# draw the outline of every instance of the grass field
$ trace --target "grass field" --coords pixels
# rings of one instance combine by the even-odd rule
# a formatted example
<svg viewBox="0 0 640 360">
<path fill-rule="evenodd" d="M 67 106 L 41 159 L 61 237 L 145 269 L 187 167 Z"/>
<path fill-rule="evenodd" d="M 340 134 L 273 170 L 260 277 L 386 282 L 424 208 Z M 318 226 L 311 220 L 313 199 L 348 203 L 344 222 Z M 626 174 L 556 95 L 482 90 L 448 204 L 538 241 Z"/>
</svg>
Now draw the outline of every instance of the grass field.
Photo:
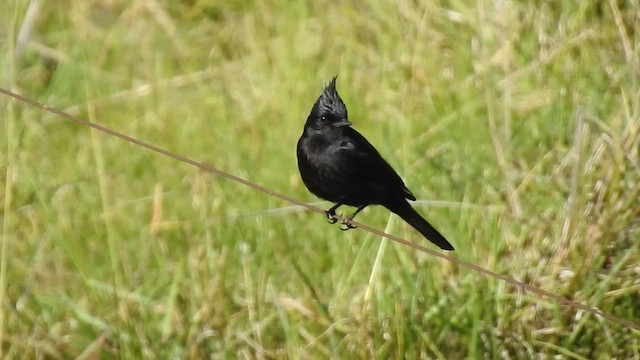
<svg viewBox="0 0 640 360">
<path fill-rule="evenodd" d="M 309 110 L 323 87 L 335 73 L 352 122 L 396 168 L 419 199 L 417 207 L 457 248 L 450 255 L 640 324 L 640 5 L 637 0 L 579 1 L 380 1 L 358 2 L 94 0 L 10 1 L 0 15 L 0 86 L 171 151 L 211 165 L 303 201 L 318 202 L 300 183 L 294 149 Z M 640 359 L 640 332 L 360 230 L 342 232 L 318 215 L 257 191 L 1 96 L 0 177 L 1 258 L 0 277 L 0 358 L 7 359 L 357 358 L 524 359 L 529 358 Z M 380 207 L 370 207 L 357 220 L 434 249 L 415 231 Z"/>
</svg>

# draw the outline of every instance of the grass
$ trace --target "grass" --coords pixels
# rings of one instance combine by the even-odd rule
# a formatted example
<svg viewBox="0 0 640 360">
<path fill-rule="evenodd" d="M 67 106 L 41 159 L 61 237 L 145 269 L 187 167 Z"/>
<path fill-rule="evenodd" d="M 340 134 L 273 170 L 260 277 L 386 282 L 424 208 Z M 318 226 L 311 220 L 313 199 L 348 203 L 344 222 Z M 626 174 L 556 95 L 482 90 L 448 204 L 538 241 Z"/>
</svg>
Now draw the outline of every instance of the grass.
<svg viewBox="0 0 640 360">
<path fill-rule="evenodd" d="M 14 1 L 1 14 L 1 85 L 44 103 L 303 200 L 315 201 L 298 178 L 294 149 L 307 114 L 323 86 L 335 74 L 351 120 L 396 168 L 419 199 L 436 200 L 416 205 L 456 246 L 455 256 L 634 322 L 640 320 L 640 201 L 640 15 L 637 1 L 496 1 L 302 2 L 124 1 Z M 0 277 L 0 350 L 3 358 L 551 358 L 640 358 L 640 333 L 358 230 L 343 233 L 314 213 L 286 210 L 290 204 L 3 97 L 0 145 L 2 239 Z M 360 221 L 424 245 L 419 234 L 375 206 L 358 217 Z"/>
</svg>

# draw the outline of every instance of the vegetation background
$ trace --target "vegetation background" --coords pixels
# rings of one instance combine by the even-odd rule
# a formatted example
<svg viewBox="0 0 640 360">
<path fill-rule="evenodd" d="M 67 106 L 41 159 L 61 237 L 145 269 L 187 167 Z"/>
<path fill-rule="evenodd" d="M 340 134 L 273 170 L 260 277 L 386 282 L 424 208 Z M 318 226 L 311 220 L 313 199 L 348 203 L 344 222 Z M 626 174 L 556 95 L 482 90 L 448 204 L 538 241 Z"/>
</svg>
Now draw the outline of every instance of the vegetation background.
<svg viewBox="0 0 640 360">
<path fill-rule="evenodd" d="M 640 318 L 640 8 L 638 1 L 500 0 L 347 1 L 79 0 L 39 1 L 9 0 L 0 14 L 0 79 L 3 87 L 168 150 L 196 159 L 304 201 L 318 202 L 304 187 L 297 172 L 295 146 L 308 112 L 322 88 L 335 73 L 352 122 L 399 171 L 420 201 L 415 206 L 455 244 L 454 256 L 637 323 Z M 640 359 L 640 332 L 565 306 L 361 230 L 344 233 L 317 215 L 241 185 L 1 96 L 3 134 L 0 138 L 0 212 L 2 227 L 0 282 L 0 357 L 7 359 L 326 358 L 506 358 Z M 383 209 L 372 207 L 360 215 L 359 221 L 433 248 L 420 235 Z"/>
</svg>

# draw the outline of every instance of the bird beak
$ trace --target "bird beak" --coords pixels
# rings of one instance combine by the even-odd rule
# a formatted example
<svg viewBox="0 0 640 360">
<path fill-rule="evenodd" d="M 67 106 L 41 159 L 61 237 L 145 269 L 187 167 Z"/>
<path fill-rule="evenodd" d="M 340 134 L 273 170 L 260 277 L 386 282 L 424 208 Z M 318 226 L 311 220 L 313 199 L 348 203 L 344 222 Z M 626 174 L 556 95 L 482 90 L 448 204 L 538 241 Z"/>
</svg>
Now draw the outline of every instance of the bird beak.
<svg viewBox="0 0 640 360">
<path fill-rule="evenodd" d="M 352 124 L 352 123 L 345 119 L 343 119 L 340 121 L 332 124 L 336 127 L 347 126 L 351 126 Z"/>
</svg>

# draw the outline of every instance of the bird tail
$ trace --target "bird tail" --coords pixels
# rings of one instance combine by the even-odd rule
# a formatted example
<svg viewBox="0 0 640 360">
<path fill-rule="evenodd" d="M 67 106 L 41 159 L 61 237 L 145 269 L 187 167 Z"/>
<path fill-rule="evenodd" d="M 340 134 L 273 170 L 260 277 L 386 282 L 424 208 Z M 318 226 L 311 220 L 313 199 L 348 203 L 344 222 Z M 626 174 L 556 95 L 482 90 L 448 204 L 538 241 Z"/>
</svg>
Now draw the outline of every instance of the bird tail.
<svg viewBox="0 0 640 360">
<path fill-rule="evenodd" d="M 454 250 L 453 246 L 426 220 L 417 212 L 416 212 L 406 200 L 402 199 L 391 204 L 384 204 L 388 209 L 399 216 L 422 234 L 430 241 L 440 247 L 441 249 L 450 251 Z"/>
</svg>

